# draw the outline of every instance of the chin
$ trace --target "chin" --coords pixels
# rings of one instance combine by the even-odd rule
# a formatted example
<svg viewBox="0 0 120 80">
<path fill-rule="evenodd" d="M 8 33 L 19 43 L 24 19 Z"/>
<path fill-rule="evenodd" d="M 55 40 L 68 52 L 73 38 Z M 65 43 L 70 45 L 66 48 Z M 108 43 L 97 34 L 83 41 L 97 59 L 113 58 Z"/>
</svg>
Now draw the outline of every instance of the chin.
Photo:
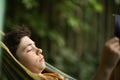
<svg viewBox="0 0 120 80">
<path fill-rule="evenodd" d="M 42 65 L 41 69 L 40 67 L 41 73 L 46 67 L 45 63 L 44 65 Z"/>
<path fill-rule="evenodd" d="M 47 67 L 45 66 L 44 66 L 40 69 L 45 69 Z"/>
</svg>

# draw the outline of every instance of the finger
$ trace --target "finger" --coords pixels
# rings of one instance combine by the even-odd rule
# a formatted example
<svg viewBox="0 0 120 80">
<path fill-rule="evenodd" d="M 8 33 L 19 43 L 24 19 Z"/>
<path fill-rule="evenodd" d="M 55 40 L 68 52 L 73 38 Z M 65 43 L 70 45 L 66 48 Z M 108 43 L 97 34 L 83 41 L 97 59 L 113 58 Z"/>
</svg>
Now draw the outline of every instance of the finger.
<svg viewBox="0 0 120 80">
<path fill-rule="evenodd" d="M 117 37 L 115 37 L 109 40 L 111 41 L 108 42 L 112 43 L 119 42 L 119 38 Z"/>
<path fill-rule="evenodd" d="M 114 48 L 120 47 L 120 46 L 119 42 L 115 42 L 111 44 L 110 44 L 112 48 L 116 47 Z"/>
<path fill-rule="evenodd" d="M 115 46 L 111 48 L 111 51 L 114 53 L 118 54 L 120 57 L 120 46 Z"/>
<path fill-rule="evenodd" d="M 113 38 L 108 41 L 107 40 L 106 46 L 113 45 L 111 44 L 119 43 L 119 38 L 115 37 Z"/>
</svg>

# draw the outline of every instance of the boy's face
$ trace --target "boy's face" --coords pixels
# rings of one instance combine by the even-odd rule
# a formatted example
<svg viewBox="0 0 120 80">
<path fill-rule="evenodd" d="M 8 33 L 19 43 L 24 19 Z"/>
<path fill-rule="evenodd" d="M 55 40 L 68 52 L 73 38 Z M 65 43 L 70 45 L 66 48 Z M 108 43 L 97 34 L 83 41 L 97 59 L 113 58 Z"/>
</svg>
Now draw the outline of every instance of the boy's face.
<svg viewBox="0 0 120 80">
<path fill-rule="evenodd" d="M 43 57 L 42 53 L 42 50 L 36 47 L 34 41 L 33 41 L 27 36 L 23 36 L 25 37 L 22 37 L 17 49 L 16 54 L 17 57 L 19 61 L 31 71 L 34 73 L 41 73 L 45 67 L 44 55 Z"/>
</svg>

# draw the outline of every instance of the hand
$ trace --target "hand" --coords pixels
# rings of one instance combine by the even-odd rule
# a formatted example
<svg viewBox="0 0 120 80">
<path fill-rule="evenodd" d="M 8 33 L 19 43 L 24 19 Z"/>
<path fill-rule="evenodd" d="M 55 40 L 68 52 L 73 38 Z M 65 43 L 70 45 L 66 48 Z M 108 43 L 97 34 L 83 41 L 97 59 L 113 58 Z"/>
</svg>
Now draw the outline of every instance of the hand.
<svg viewBox="0 0 120 80">
<path fill-rule="evenodd" d="M 116 68 L 114 67 L 116 67 L 118 62 L 119 62 L 120 58 L 120 40 L 116 37 L 113 38 L 106 42 L 106 44 L 105 44 L 101 58 L 100 65 L 98 69 L 94 78 L 94 80 L 110 80 L 112 72 L 114 71 L 112 70 Z"/>
<path fill-rule="evenodd" d="M 103 50 L 103 54 L 102 52 L 100 67 L 101 65 L 103 68 L 103 66 L 107 68 L 114 68 L 117 64 L 120 58 L 120 42 L 119 38 L 115 37 L 106 42 L 105 46 Z"/>
</svg>

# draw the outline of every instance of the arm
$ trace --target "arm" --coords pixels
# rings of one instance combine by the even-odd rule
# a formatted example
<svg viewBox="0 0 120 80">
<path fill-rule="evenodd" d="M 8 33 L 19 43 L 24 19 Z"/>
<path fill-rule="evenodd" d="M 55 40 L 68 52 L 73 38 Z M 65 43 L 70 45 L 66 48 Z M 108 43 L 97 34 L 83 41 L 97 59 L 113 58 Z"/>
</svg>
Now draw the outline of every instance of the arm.
<svg viewBox="0 0 120 80">
<path fill-rule="evenodd" d="M 94 80 L 109 80 L 111 76 L 113 70 L 116 66 L 119 60 L 120 54 L 120 42 L 119 44 L 120 40 L 119 39 L 115 37 L 115 38 L 110 39 L 112 40 L 107 41 L 103 50 L 102 57 L 101 55 L 100 65 L 98 69 L 94 78 Z"/>
</svg>

